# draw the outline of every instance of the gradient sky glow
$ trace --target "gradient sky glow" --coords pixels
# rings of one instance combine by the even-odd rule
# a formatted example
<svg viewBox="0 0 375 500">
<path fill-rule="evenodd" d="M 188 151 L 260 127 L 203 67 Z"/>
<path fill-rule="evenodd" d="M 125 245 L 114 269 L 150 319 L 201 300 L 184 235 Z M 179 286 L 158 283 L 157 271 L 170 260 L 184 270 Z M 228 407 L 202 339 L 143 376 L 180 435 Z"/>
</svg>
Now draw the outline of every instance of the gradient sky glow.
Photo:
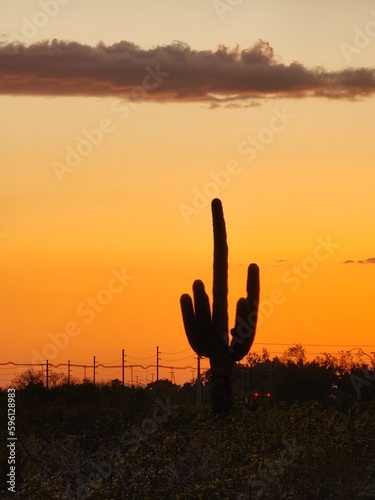
<svg viewBox="0 0 375 500">
<path fill-rule="evenodd" d="M 128 354 L 127 363 L 153 364 L 156 345 L 160 345 L 162 364 L 177 366 L 196 364 L 185 337 L 179 306 L 180 294 L 191 291 L 192 281 L 203 278 L 209 293 L 212 285 L 212 230 L 208 197 L 219 197 L 223 203 L 229 243 L 229 297 L 232 322 L 236 300 L 245 293 L 246 265 L 257 261 L 261 270 L 261 312 L 254 349 L 278 353 L 294 343 L 317 344 L 306 348 L 312 354 L 361 347 L 367 352 L 375 351 L 373 298 L 375 287 L 375 166 L 374 116 L 375 108 L 375 8 L 372 0 L 292 1 L 271 0 L 246 2 L 118 0 L 88 0 L 57 2 L 4 0 L 0 5 L 1 213 L 0 225 L 1 281 L 0 362 L 32 363 L 37 352 L 54 364 L 67 362 L 91 365 L 94 354 L 99 363 L 119 363 L 122 347 Z M 159 67 L 170 74 L 154 90 L 146 91 L 140 102 L 128 97 L 129 93 L 148 72 L 137 51 L 125 76 L 98 48 L 86 57 L 82 45 L 96 46 L 99 41 L 108 47 L 123 40 L 164 57 L 157 47 L 189 45 L 191 57 Z M 260 39 L 273 48 L 273 61 L 261 53 L 261 64 L 243 68 L 263 77 L 261 92 L 249 91 L 239 58 L 225 63 L 225 49 L 212 59 L 219 46 L 251 51 Z M 44 43 L 32 51 L 8 44 L 25 38 L 25 46 L 54 40 L 77 43 L 77 60 L 45 65 Z M 67 334 L 56 336 L 74 321 L 77 326 L 65 346 L 48 351 L 47 344 L 62 342 Z M 194 65 L 198 54 L 214 60 L 195 73 L 184 74 L 187 63 Z M 274 89 L 278 69 L 286 68 L 288 88 L 282 93 Z M 103 59 L 104 77 L 90 74 L 90 61 L 98 55 Z M 295 88 L 295 68 L 313 83 Z M 191 369 L 175 372 L 177 383 L 191 378 Z M 106 303 L 96 312 L 88 302 L 90 297 Z M 0 369 L 0 386 L 8 382 L 7 374 L 17 371 Z M 87 70 L 81 96 L 73 96 Z M 72 150 L 76 153 L 76 166 L 67 163 Z M 265 89 L 271 74 L 272 92 Z M 144 383 L 145 372 L 136 372 Z M 98 370 L 98 380 L 107 373 Z M 219 71 L 224 80 L 213 78 Z M 155 369 L 148 369 L 148 381 Z M 160 376 L 169 377 L 168 368 Z"/>
</svg>

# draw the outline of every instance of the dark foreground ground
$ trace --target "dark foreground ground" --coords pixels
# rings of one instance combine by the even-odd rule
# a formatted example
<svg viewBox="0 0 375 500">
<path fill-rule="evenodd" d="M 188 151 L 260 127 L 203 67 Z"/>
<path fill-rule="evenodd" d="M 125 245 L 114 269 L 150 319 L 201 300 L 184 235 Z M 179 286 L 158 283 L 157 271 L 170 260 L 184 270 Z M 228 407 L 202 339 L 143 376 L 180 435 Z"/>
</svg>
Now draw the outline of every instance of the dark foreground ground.
<svg viewBox="0 0 375 500">
<path fill-rule="evenodd" d="M 289 405 L 281 402 L 259 401 L 256 405 L 246 406 L 242 400 L 237 402 L 231 416 L 224 420 L 213 418 L 209 407 L 177 403 L 172 395 L 148 393 L 142 390 L 127 391 L 106 389 L 98 400 L 96 389 L 88 387 L 84 389 L 60 388 L 48 393 L 42 388 L 17 391 L 16 448 L 16 493 L 7 492 L 6 474 L 9 469 L 6 426 L 2 425 L 0 436 L 2 445 L 0 459 L 1 476 L 0 498 L 36 500 L 51 499 L 197 499 L 375 499 L 375 401 L 353 405 L 344 409 L 309 401 Z M 0 421 L 5 422 L 6 393 L 2 391 Z"/>
</svg>

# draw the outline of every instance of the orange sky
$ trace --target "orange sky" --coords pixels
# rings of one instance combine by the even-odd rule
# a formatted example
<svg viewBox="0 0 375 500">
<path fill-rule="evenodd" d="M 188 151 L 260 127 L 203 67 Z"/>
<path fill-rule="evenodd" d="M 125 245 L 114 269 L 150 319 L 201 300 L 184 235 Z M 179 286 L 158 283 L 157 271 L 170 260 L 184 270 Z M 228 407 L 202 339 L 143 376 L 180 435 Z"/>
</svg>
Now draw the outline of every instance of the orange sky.
<svg viewBox="0 0 375 500">
<path fill-rule="evenodd" d="M 362 346 L 366 352 L 375 351 L 374 333 L 375 313 L 371 303 L 375 288 L 374 208 L 374 97 L 356 100 L 263 96 L 251 107 L 212 109 L 204 102 L 133 102 L 125 118 L 118 110 L 117 97 L 45 97 L 0 95 L 2 115 L 1 181 L 1 317 L 0 362 L 30 363 L 47 357 L 54 364 L 68 362 L 90 365 L 95 354 L 98 363 L 119 364 L 123 347 L 127 354 L 127 363 L 153 364 L 157 344 L 160 348 L 162 365 L 178 367 L 196 363 L 185 338 L 179 306 L 180 294 L 191 291 L 192 281 L 203 278 L 209 293 L 212 285 L 212 233 L 209 203 L 214 196 L 222 199 L 227 226 L 229 249 L 229 295 L 231 324 L 237 299 L 244 294 L 247 264 L 257 262 L 261 270 L 261 310 L 254 351 L 264 347 L 275 354 L 300 341 L 310 354 Z M 348 66 L 339 44 L 352 41 L 355 26 L 364 26 L 372 20 L 370 2 L 361 2 L 355 20 L 349 7 L 339 12 L 341 24 L 334 23 L 334 12 L 328 11 L 331 21 L 322 24 L 322 40 L 315 48 L 307 43 L 312 30 L 311 3 L 301 2 L 300 12 L 307 34 L 287 29 L 297 20 L 289 2 L 274 40 L 269 26 L 276 26 L 276 14 L 257 4 L 265 36 L 289 65 L 296 58 L 309 67 L 321 65 L 335 71 Z M 232 11 L 221 21 L 214 9 L 200 8 L 209 29 L 204 38 L 187 36 L 179 11 L 168 11 L 180 29 L 180 38 L 171 27 L 168 40 L 156 23 L 153 32 L 128 38 L 113 21 L 116 37 L 147 46 L 179 39 L 201 50 L 223 44 L 246 43 L 250 47 L 261 35 L 261 29 L 245 37 L 243 20 L 251 11 Z M 73 7 L 69 5 L 30 42 L 56 37 L 92 44 L 93 32 L 102 10 L 96 1 L 86 33 L 75 31 Z M 22 31 L 22 15 L 33 18 L 32 2 L 24 12 L 7 5 L 12 25 L 2 26 L 3 33 Z M 350 67 L 372 67 L 375 39 L 371 40 L 351 61 Z M 56 164 L 66 165 L 69 151 L 81 152 L 76 165 L 58 176 Z M 18 369 L 0 367 L 0 384 L 4 385 Z M 114 34 L 103 27 L 95 36 L 106 43 L 114 43 Z M 191 378 L 191 370 L 174 370 L 177 383 Z M 139 27 L 152 21 L 128 7 Z M 133 372 L 143 382 L 152 378 L 153 368 Z M 99 369 L 97 378 L 122 376 L 120 371 Z M 115 1 L 110 16 L 113 20 L 121 13 Z M 87 137 L 101 137 L 98 144 L 87 145 Z M 147 13 L 163 21 L 163 11 Z M 162 369 L 160 375 L 170 378 L 170 369 Z M 301 53 L 301 41 L 307 42 L 305 54 Z M 324 11 L 316 6 L 316 20 Z M 82 370 L 72 374 L 82 378 Z M 77 6 L 77 17 L 84 14 Z"/>
</svg>

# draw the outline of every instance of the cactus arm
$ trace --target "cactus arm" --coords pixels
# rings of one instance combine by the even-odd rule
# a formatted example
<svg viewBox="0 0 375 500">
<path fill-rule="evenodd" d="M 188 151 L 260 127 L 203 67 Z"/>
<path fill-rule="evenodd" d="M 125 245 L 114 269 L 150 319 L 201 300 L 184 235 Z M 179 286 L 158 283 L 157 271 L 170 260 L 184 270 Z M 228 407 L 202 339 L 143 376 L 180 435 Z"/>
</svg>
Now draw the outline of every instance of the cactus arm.
<svg viewBox="0 0 375 500">
<path fill-rule="evenodd" d="M 260 281 L 259 272 L 260 274 L 259 268 L 257 264 L 251 263 L 248 268 L 247 285 L 247 300 L 251 307 L 252 305 L 253 312 L 257 314 L 260 292 Z"/>
<path fill-rule="evenodd" d="M 213 352 L 215 344 L 213 336 L 213 332 L 209 298 L 205 290 L 203 282 L 197 279 L 193 284 L 194 305 L 195 309 L 196 325 L 197 333 L 200 340 L 201 356 L 208 356 Z"/>
<path fill-rule="evenodd" d="M 228 251 L 226 229 L 222 205 L 219 199 L 212 200 L 212 215 L 213 221 L 214 243 L 213 281 L 213 312 L 212 319 L 214 334 L 219 338 L 224 340 L 228 346 Z"/>
<path fill-rule="evenodd" d="M 249 307 L 249 312 L 248 321 L 252 331 L 252 339 L 248 349 L 250 349 L 252 343 L 254 339 L 258 316 L 259 303 L 260 293 L 260 272 L 259 268 L 257 264 L 251 263 L 248 268 L 247 287 L 247 300 Z"/>
<path fill-rule="evenodd" d="M 232 341 L 230 347 L 234 361 L 240 361 L 248 352 L 252 344 L 254 339 L 257 320 L 258 309 L 260 289 L 259 272 L 259 267 L 255 264 L 251 264 L 248 268 L 247 285 L 247 299 L 241 298 L 237 304 L 235 328 L 231 330 L 232 336 Z"/>
<path fill-rule="evenodd" d="M 197 338 L 196 321 L 193 306 L 192 300 L 189 294 L 183 294 L 180 299 L 180 303 L 183 321 L 185 332 L 190 345 L 196 353 L 198 348 L 199 351 L 199 338 Z"/>
<path fill-rule="evenodd" d="M 214 343 L 212 333 L 211 313 L 210 310 L 209 299 L 205 291 L 204 285 L 202 281 L 196 280 L 193 285 L 194 307 L 191 297 L 187 294 L 183 294 L 180 299 L 181 308 L 184 326 L 189 343 L 193 349 L 198 355 L 208 357 L 212 352 Z"/>
</svg>

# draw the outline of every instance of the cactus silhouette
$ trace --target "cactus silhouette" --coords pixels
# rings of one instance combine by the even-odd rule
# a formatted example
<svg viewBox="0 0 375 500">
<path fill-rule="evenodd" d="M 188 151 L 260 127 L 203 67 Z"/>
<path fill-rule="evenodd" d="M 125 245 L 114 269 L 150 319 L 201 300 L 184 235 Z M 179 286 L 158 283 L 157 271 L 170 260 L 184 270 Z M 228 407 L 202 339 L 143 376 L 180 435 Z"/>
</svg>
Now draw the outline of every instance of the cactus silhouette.
<svg viewBox="0 0 375 500">
<path fill-rule="evenodd" d="M 229 344 L 228 325 L 228 251 L 226 229 L 222 205 L 220 199 L 213 199 L 212 204 L 212 210 L 214 241 L 213 282 L 213 300 L 212 315 L 209 300 L 203 283 L 200 279 L 193 282 L 193 300 L 189 294 L 183 294 L 180 299 L 180 303 L 185 331 L 190 345 L 197 355 L 209 358 L 211 370 L 211 391 L 213 412 L 217 415 L 223 415 L 230 411 L 232 399 L 232 375 L 234 363 L 241 360 L 248 352 L 254 339 L 257 320 L 260 288 L 259 283 L 259 267 L 255 264 L 250 264 L 248 268 L 247 283 L 247 297 L 239 299 L 237 303 L 235 325 L 231 332 L 232 339 Z"/>
</svg>

